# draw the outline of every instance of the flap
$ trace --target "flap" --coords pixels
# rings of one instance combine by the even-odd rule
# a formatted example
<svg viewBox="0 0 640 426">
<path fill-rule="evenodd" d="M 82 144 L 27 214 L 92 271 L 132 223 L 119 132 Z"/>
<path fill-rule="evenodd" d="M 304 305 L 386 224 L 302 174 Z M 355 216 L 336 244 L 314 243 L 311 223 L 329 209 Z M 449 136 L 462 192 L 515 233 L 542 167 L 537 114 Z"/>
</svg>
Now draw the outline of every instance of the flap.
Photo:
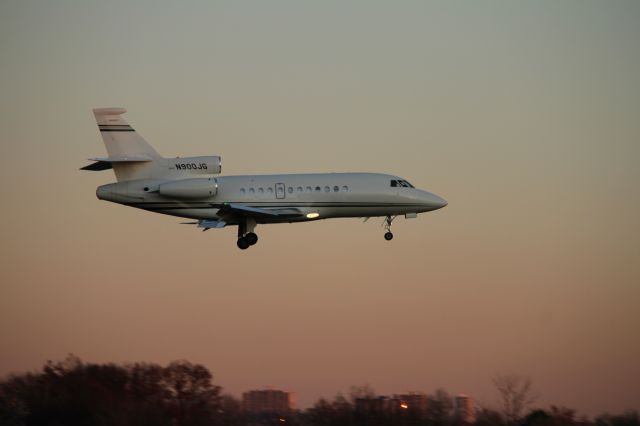
<svg viewBox="0 0 640 426">
<path fill-rule="evenodd" d="M 225 204 L 221 209 L 223 212 L 233 214 L 257 217 L 298 217 L 304 214 L 296 208 L 259 208 L 247 206 L 239 204 L 235 204 Z"/>
</svg>

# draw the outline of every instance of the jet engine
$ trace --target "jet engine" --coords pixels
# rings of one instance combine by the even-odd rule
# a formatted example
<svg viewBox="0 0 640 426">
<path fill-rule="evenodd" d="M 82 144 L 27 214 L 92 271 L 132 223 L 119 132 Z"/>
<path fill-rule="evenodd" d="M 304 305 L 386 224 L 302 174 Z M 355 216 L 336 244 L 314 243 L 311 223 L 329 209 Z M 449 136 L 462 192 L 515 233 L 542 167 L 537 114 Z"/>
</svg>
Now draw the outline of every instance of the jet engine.
<svg viewBox="0 0 640 426">
<path fill-rule="evenodd" d="M 221 174 L 221 156 L 199 156 L 195 157 L 173 158 L 168 160 L 169 169 L 187 173 L 188 174 Z"/>
<path fill-rule="evenodd" d="M 208 198 L 217 195 L 218 185 L 215 178 L 193 178 L 167 182 L 159 185 L 158 189 L 158 193 L 162 196 L 173 198 L 186 199 L 199 199 Z"/>
</svg>

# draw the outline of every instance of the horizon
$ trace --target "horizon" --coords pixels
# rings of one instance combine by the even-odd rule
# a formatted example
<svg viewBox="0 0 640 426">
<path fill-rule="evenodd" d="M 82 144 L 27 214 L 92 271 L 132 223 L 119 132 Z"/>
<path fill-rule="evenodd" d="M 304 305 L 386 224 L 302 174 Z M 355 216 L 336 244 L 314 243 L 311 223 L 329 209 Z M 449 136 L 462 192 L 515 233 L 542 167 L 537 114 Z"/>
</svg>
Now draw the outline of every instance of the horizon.
<svg viewBox="0 0 640 426">
<path fill-rule="evenodd" d="M 238 393 L 228 393 L 222 383 L 216 382 L 214 373 L 208 367 L 204 366 L 211 374 L 212 385 L 219 387 L 219 393 L 223 396 L 229 396 L 240 402 L 244 401 L 245 394 L 253 392 L 275 391 L 287 394 L 291 411 L 306 411 L 315 407 L 323 401 L 332 402 L 341 398 L 353 404 L 359 399 L 400 398 L 407 395 L 422 395 L 428 399 L 445 397 L 449 398 L 455 410 L 455 400 L 459 397 L 469 398 L 474 414 L 480 413 L 483 409 L 500 413 L 505 409 L 500 400 L 500 394 L 496 380 L 510 380 L 518 390 L 526 383 L 532 384 L 529 377 L 513 373 L 507 374 L 496 374 L 492 379 L 496 399 L 491 403 L 477 400 L 474 396 L 461 391 L 453 392 L 443 387 L 439 387 L 431 390 L 417 389 L 380 393 L 368 383 L 350 385 L 348 389 L 338 390 L 331 396 L 319 396 L 308 405 L 302 406 L 298 403 L 297 392 L 292 389 L 285 389 L 272 385 L 257 386 L 253 388 L 242 390 Z M 80 366 L 105 365 L 113 365 L 118 367 L 131 368 L 139 365 L 148 367 L 155 365 L 165 368 L 176 362 L 191 364 L 189 360 L 175 360 L 163 365 L 142 361 L 122 363 L 107 362 L 103 364 L 98 364 L 84 361 L 72 354 L 68 354 L 64 360 L 49 360 L 39 369 L 26 372 L 15 372 L 0 378 L 0 382 L 9 378 L 29 374 L 39 374 L 51 365 L 61 367 L 69 371 Z M 583 420 L 595 420 L 597 416 L 610 415 L 625 415 L 639 410 L 631 408 L 618 412 L 599 412 L 589 415 L 574 408 L 555 404 L 551 401 L 547 406 L 538 403 L 540 396 L 534 384 L 526 392 L 528 402 L 523 405 L 523 416 L 541 410 L 548 412 L 555 408 L 572 410 L 576 421 Z M 195 368 L 201 364 L 192 364 Z"/>
</svg>

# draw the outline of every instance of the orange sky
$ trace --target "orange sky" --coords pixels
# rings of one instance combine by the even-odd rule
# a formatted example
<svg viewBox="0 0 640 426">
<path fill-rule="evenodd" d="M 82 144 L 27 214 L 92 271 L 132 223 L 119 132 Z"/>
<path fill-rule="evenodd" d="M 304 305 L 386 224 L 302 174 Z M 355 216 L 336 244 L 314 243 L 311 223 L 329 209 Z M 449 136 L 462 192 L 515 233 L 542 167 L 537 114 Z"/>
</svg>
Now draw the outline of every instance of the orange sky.
<svg viewBox="0 0 640 426">
<path fill-rule="evenodd" d="M 72 352 L 88 362 L 168 361 L 183 358 L 209 366 L 217 382 L 233 394 L 267 385 L 295 391 L 301 407 L 355 384 L 369 383 L 381 394 L 444 387 L 454 393 L 463 392 L 488 405 L 497 403 L 489 380 L 496 372 L 528 374 L 540 396 L 539 404 L 567 405 L 589 415 L 640 407 L 639 221 L 640 95 L 640 2 L 435 3 L 391 2 L 188 2 L 38 2 L 4 1 L 0 7 L 0 121 L 2 127 L 0 284 L 0 374 L 30 370 Z M 175 219 L 98 201 L 94 187 L 114 180 L 112 173 L 79 172 L 88 157 L 105 155 L 90 109 L 101 106 L 125 106 L 129 122 L 164 155 L 222 155 L 224 174 L 338 171 L 376 171 L 396 174 L 449 200 L 447 209 L 394 223 L 395 240 L 385 243 L 380 221 L 336 220 L 308 224 L 259 226 L 260 244 L 244 253 L 235 247 L 235 228 L 201 233 Z"/>
</svg>

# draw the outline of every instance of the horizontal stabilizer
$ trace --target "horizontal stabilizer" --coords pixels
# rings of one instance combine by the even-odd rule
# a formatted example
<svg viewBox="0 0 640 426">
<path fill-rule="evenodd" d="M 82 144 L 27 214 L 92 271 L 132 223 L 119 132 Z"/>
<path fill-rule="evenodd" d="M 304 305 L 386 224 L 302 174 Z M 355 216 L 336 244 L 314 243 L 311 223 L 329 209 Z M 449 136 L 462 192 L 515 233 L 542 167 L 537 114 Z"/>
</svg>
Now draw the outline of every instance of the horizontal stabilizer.
<svg viewBox="0 0 640 426">
<path fill-rule="evenodd" d="M 80 168 L 80 170 L 93 171 L 99 171 L 108 170 L 113 168 L 111 163 L 107 162 L 97 161 L 95 162 L 90 164 L 84 167 Z"/>
<path fill-rule="evenodd" d="M 115 157 L 93 158 L 89 158 L 90 161 L 94 161 L 95 162 L 82 168 L 79 170 L 98 171 L 112 169 L 112 163 L 128 163 L 145 162 L 149 162 L 153 161 L 151 157 L 145 156 L 129 156 L 127 157 Z"/>
<path fill-rule="evenodd" d="M 138 156 L 129 156 L 109 157 L 105 157 L 89 158 L 89 160 L 94 161 L 113 163 L 128 162 L 149 162 L 153 161 L 152 157 L 140 155 Z"/>
</svg>

